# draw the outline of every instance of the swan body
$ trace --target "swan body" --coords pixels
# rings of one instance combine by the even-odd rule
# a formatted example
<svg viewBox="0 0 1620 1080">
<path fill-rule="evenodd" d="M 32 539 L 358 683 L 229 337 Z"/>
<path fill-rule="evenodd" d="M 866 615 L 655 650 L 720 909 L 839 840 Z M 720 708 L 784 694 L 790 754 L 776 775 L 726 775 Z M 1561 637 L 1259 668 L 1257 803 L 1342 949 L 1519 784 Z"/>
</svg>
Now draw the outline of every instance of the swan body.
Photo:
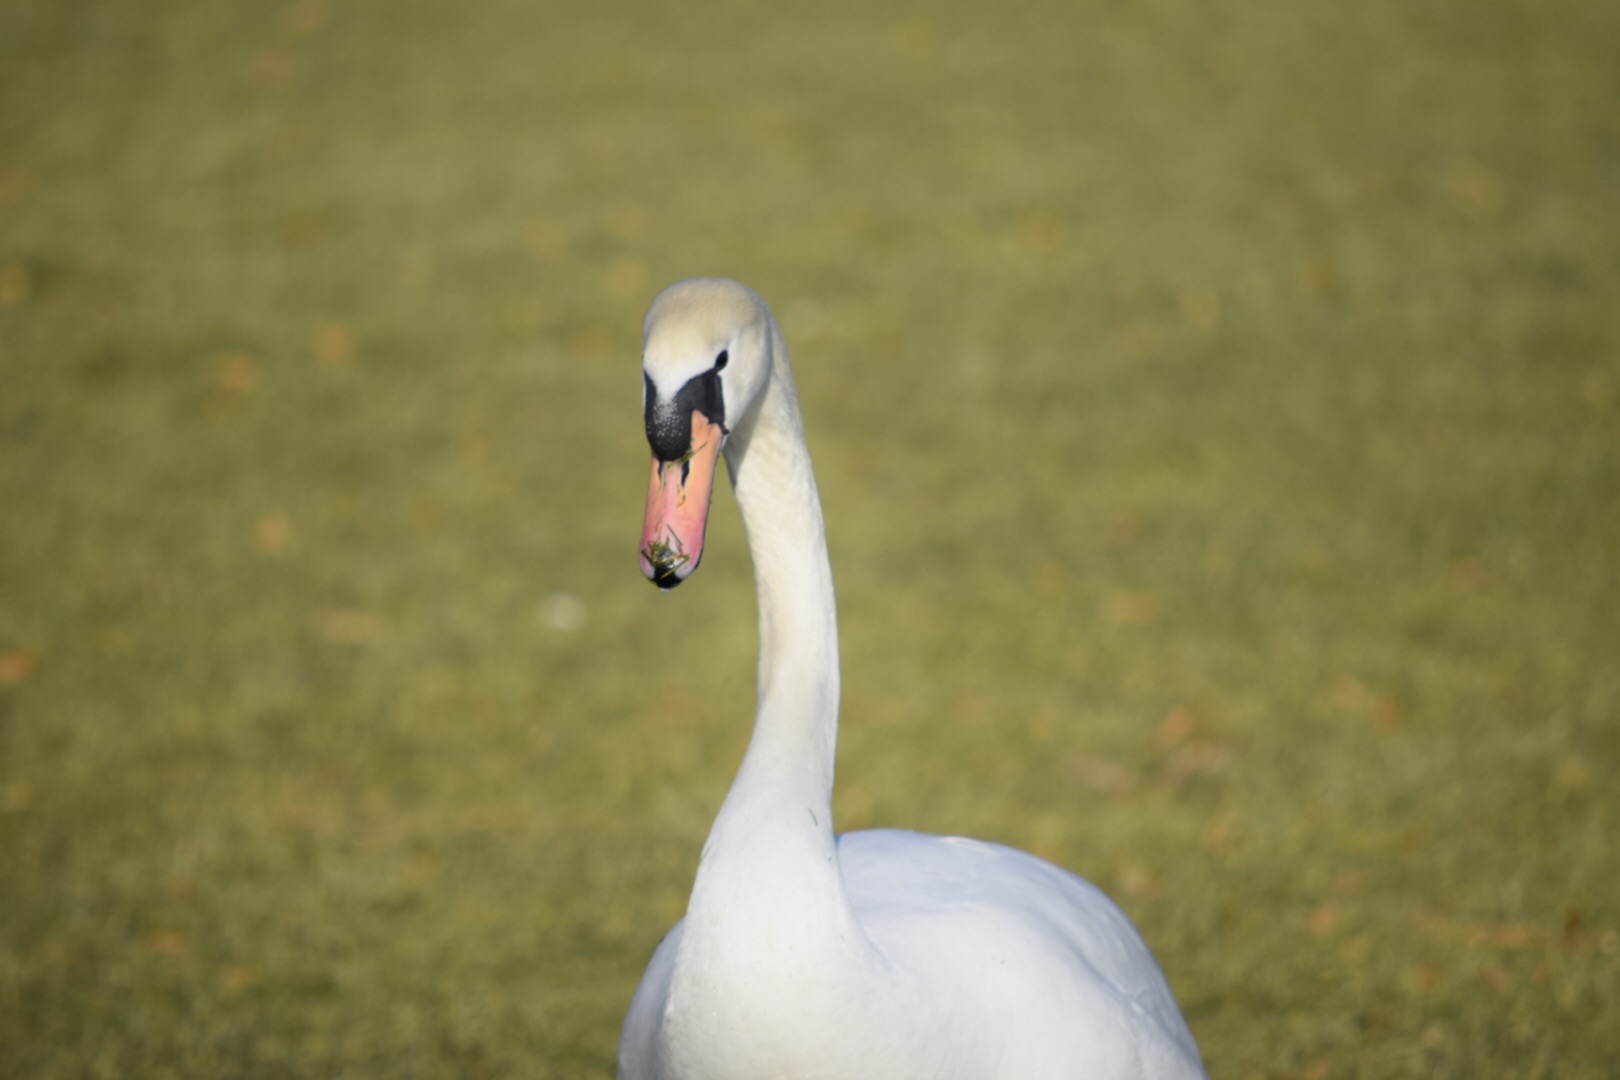
<svg viewBox="0 0 1620 1080">
<path fill-rule="evenodd" d="M 996 844 L 893 830 L 871 830 L 834 837 L 831 804 L 839 687 L 835 607 L 822 518 L 785 346 L 763 300 L 736 281 L 693 279 L 670 286 L 653 301 L 643 327 L 644 418 L 654 457 L 640 552 L 643 572 L 664 589 L 680 584 L 699 564 L 715 462 L 725 457 L 747 533 L 759 600 L 760 652 L 755 727 L 743 761 L 706 842 L 685 918 L 660 943 L 632 1000 L 619 1043 L 620 1080 L 1096 1080 L 1204 1077 L 1197 1048 L 1155 959 L 1122 911 L 1094 886 L 1034 856 Z"/>
</svg>

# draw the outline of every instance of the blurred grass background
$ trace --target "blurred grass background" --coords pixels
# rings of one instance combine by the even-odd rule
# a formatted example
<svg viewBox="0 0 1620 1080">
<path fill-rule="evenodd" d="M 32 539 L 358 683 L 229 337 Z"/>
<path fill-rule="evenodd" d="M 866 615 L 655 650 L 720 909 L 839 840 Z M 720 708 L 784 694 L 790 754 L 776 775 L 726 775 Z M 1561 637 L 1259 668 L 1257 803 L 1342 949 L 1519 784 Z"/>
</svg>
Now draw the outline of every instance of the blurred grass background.
<svg viewBox="0 0 1620 1080">
<path fill-rule="evenodd" d="M 607 1077 L 628 996 L 655 941 L 681 912 L 700 844 L 748 734 L 754 642 L 751 578 L 729 494 L 720 496 L 706 567 L 689 587 L 659 598 L 633 565 L 646 466 L 636 371 L 641 310 L 662 283 L 698 272 L 742 277 L 771 301 L 794 351 L 827 512 L 846 644 L 839 822 L 970 833 L 1025 846 L 1097 880 L 1133 914 L 1167 970 L 1217 1077 L 1600 1077 L 1620 1059 L 1620 799 L 1620 8 L 1603 0 L 1330 4 L 605 4 L 8 0 L 0 14 L 0 1075 L 20 1077 Z"/>
</svg>

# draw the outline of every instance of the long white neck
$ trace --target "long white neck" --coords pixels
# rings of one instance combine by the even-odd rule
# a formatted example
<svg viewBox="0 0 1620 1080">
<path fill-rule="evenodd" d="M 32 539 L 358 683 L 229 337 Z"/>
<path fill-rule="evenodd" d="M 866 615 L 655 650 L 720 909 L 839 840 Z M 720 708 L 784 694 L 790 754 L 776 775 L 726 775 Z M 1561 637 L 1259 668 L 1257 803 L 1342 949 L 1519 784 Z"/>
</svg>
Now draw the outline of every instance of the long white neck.
<svg viewBox="0 0 1620 1080">
<path fill-rule="evenodd" d="M 834 598 L 821 511 L 785 351 L 773 326 L 774 371 L 758 405 L 729 438 L 726 451 L 754 565 L 759 605 L 760 651 L 756 721 L 744 761 L 709 835 L 692 893 L 676 963 L 672 1000 L 695 1011 L 723 1002 L 739 1031 L 763 1034 L 783 996 L 792 996 L 802 1017 L 825 1005 L 828 1022 L 852 1002 L 840 1002 L 873 964 L 871 949 L 848 904 L 837 859 L 831 813 L 839 686 Z"/>
<path fill-rule="evenodd" d="M 832 866 L 831 883 L 841 886 L 830 858 L 833 848 L 831 812 L 839 691 L 835 603 L 820 504 L 803 434 L 793 380 L 779 336 L 772 326 L 773 369 L 760 401 L 728 440 L 726 452 L 754 566 L 759 612 L 758 693 L 754 731 L 740 770 L 711 831 L 688 916 L 702 916 L 713 900 L 711 879 L 738 872 L 760 893 L 785 881 L 790 868 L 812 860 L 818 867 Z M 734 922 L 725 929 L 733 938 L 738 928 Z M 738 899 L 727 886 L 727 900 Z"/>
<path fill-rule="evenodd" d="M 755 571 L 759 621 L 758 695 L 754 733 L 727 807 L 738 797 L 772 796 L 802 803 L 821 821 L 819 831 L 831 840 L 830 810 L 840 692 L 835 601 L 819 498 L 805 441 L 792 377 L 779 337 L 773 334 L 776 358 L 771 379 L 756 409 L 728 442 L 726 453 Z"/>
</svg>

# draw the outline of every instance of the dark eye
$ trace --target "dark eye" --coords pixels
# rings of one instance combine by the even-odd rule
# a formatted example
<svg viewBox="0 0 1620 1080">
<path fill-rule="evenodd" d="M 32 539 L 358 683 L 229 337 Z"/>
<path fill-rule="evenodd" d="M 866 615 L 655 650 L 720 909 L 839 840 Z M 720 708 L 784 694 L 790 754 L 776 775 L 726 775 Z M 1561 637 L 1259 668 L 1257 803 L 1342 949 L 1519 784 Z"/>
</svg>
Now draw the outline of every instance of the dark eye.
<svg viewBox="0 0 1620 1080">
<path fill-rule="evenodd" d="M 727 365 L 729 359 L 728 350 L 722 350 L 717 357 L 714 366 L 714 370 L 717 371 L 724 369 Z"/>
</svg>

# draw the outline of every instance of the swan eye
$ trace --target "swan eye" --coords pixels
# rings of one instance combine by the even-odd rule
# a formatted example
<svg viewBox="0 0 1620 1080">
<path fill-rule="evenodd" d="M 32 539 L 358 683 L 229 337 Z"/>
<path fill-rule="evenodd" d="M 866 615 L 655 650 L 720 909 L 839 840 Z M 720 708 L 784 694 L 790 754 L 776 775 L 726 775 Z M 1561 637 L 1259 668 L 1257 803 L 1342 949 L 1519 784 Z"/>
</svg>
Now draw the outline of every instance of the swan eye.
<svg viewBox="0 0 1620 1080">
<path fill-rule="evenodd" d="M 722 350 L 716 358 L 713 370 L 718 371 L 723 370 L 727 365 L 729 358 L 728 350 Z"/>
</svg>

